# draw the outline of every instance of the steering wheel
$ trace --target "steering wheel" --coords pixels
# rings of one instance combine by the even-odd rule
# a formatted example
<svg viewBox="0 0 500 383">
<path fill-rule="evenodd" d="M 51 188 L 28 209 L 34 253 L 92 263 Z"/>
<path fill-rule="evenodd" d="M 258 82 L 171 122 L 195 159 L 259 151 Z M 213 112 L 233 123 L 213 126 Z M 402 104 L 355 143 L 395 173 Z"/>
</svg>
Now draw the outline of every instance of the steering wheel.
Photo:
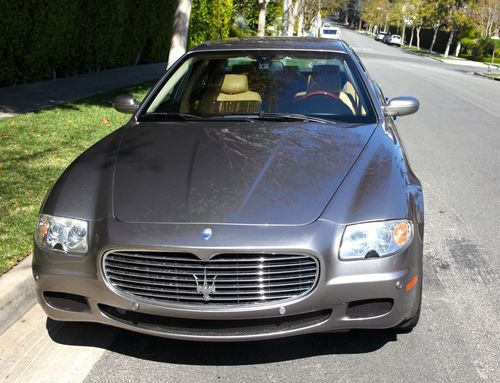
<svg viewBox="0 0 500 383">
<path fill-rule="evenodd" d="M 315 91 L 309 92 L 302 96 L 302 99 L 306 99 L 310 97 L 317 96 L 325 96 L 330 97 L 336 100 L 339 100 L 339 96 L 333 93 L 321 90 L 319 90 Z"/>
</svg>

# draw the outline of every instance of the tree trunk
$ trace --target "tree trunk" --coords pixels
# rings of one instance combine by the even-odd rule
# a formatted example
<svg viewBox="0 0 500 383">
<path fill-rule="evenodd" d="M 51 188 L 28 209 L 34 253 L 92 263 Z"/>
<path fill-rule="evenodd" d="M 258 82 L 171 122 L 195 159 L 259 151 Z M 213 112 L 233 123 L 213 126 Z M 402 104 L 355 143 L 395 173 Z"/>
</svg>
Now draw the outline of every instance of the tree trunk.
<svg viewBox="0 0 500 383">
<path fill-rule="evenodd" d="M 432 50 L 434 46 L 436 39 L 439 28 L 439 23 L 436 23 L 434 27 L 434 32 L 431 44 L 429 49 L 429 53 L 432 53 Z"/>
<path fill-rule="evenodd" d="M 289 25 L 291 14 L 290 16 L 291 8 L 291 1 L 293 0 L 283 0 L 283 14 L 282 21 L 283 19 L 282 30 L 282 35 L 287 37 L 288 33 Z"/>
<path fill-rule="evenodd" d="M 174 17 L 174 23 L 172 29 L 172 36 L 167 67 L 170 67 L 174 63 L 186 52 L 190 17 L 192 2 L 191 0 L 179 0 L 179 2 Z"/>
<path fill-rule="evenodd" d="M 258 36 L 260 37 L 264 37 L 265 35 L 266 12 L 266 9 L 268 2 L 265 0 L 259 0 L 259 6 L 258 27 Z"/>
<path fill-rule="evenodd" d="M 287 36 L 292 36 L 294 35 L 295 19 L 291 13 L 290 16 L 288 23 Z"/>
<path fill-rule="evenodd" d="M 454 33 L 453 29 L 451 29 L 449 37 L 446 48 L 444 53 L 444 57 L 448 57 L 450 49 L 453 39 Z"/>
<path fill-rule="evenodd" d="M 461 48 L 461 44 L 460 39 L 457 43 L 457 44 L 455 52 L 455 57 L 458 57 L 460 53 Z"/>
<path fill-rule="evenodd" d="M 405 44 L 405 37 L 406 27 L 403 21 L 403 24 L 401 36 L 402 44 Z"/>
<path fill-rule="evenodd" d="M 410 39 L 409 44 L 410 47 L 412 47 L 412 43 L 414 35 L 414 31 L 415 27 L 412 26 Z"/>
<path fill-rule="evenodd" d="M 417 49 L 420 50 L 420 32 L 422 27 L 421 25 L 417 27 L 417 33 L 416 37 L 417 41 Z"/>
<path fill-rule="evenodd" d="M 302 8 L 299 13 L 298 20 L 298 36 L 303 36 L 304 34 L 304 30 L 303 32 L 304 26 L 304 9 Z"/>
<path fill-rule="evenodd" d="M 348 25 L 349 24 L 348 13 L 348 9 L 346 6 L 345 13 L 345 25 Z"/>
</svg>

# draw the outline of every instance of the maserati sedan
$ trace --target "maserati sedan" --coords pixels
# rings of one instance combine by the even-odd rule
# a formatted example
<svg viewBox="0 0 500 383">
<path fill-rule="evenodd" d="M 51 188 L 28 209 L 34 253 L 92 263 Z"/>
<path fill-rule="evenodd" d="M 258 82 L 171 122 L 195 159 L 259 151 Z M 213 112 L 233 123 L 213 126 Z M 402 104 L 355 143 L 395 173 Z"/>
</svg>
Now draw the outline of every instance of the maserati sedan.
<svg viewBox="0 0 500 383">
<path fill-rule="evenodd" d="M 133 114 L 129 122 L 85 151 L 65 171 L 46 196 L 36 225 L 33 267 L 38 300 L 49 317 L 59 321 L 82 321 L 97 322 L 143 333 L 187 340 L 224 341 L 255 340 L 311 333 L 369 329 L 411 330 L 418 321 L 421 303 L 424 216 L 422 186 L 411 170 L 396 129 L 398 118 L 418 111 L 418 100 L 402 96 L 387 101 L 378 85 L 371 80 L 355 52 L 344 41 L 292 38 L 258 38 L 207 42 L 188 52 L 170 68 L 140 104 L 128 94 L 115 98 L 115 109 Z"/>
</svg>

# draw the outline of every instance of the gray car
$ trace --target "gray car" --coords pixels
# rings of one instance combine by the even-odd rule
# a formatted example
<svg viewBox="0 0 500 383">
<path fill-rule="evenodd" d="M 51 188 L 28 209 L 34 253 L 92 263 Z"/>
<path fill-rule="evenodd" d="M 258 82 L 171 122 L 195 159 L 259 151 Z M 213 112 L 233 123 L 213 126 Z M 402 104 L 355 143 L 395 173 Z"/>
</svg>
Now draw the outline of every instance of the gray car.
<svg viewBox="0 0 500 383">
<path fill-rule="evenodd" d="M 424 217 L 422 187 L 410 167 L 395 128 L 398 117 L 418 111 L 418 100 L 401 96 L 387 102 L 379 87 L 371 80 L 359 58 L 345 42 L 322 39 L 266 38 L 207 42 L 189 52 L 170 68 L 140 104 L 131 96 L 116 97 L 115 109 L 134 114 L 128 123 L 91 147 L 70 165 L 48 193 L 41 208 L 35 235 L 33 270 L 39 302 L 49 317 L 56 320 L 97 322 L 147 334 L 189 340 L 230 341 L 265 339 L 310 333 L 392 328 L 409 332 L 417 323 L 421 306 Z"/>
</svg>

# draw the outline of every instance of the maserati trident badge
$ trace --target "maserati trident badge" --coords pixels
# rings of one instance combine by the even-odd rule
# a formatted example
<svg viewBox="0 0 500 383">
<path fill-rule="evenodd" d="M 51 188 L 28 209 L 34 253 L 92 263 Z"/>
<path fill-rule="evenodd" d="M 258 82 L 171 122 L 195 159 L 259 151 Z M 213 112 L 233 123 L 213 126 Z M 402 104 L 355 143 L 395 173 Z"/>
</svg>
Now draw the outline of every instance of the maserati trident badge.
<svg viewBox="0 0 500 383">
<path fill-rule="evenodd" d="M 202 231 L 201 235 L 203 239 L 207 240 L 211 238 L 212 234 L 212 229 L 210 228 L 206 228 Z"/>
<path fill-rule="evenodd" d="M 215 284 L 215 280 L 217 276 L 214 276 L 210 284 L 206 274 L 206 269 L 204 270 L 203 281 L 201 285 L 199 278 L 194 273 L 193 276 L 195 278 L 196 286 L 196 291 L 199 293 L 203 294 L 203 298 L 206 302 L 210 300 L 210 294 L 214 293 L 216 291 Z"/>
</svg>

